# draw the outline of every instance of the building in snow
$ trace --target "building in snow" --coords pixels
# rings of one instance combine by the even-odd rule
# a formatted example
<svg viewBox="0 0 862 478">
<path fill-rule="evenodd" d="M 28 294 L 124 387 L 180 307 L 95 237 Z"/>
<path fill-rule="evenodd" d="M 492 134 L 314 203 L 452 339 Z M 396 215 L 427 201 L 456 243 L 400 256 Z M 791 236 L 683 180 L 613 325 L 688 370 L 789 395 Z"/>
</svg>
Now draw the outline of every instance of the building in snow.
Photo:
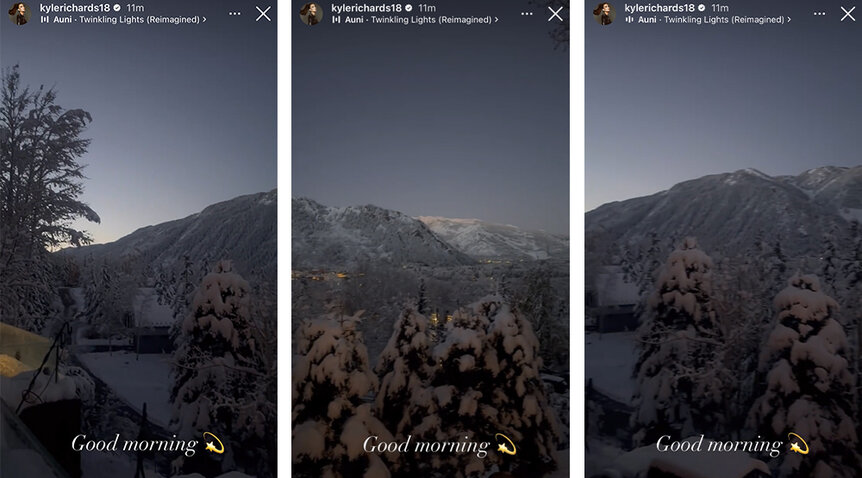
<svg viewBox="0 0 862 478">
<path fill-rule="evenodd" d="M 637 285 L 627 280 L 621 266 L 613 265 L 602 267 L 593 284 L 587 284 L 586 297 L 587 315 L 594 319 L 594 326 L 598 332 L 616 332 L 636 329 L 638 325 L 638 320 L 635 314 L 635 307 L 639 299 Z"/>
<path fill-rule="evenodd" d="M 149 288 L 140 288 L 133 302 L 134 318 L 134 350 L 138 353 L 148 354 L 153 353 L 168 353 L 172 351 L 173 345 L 170 339 L 170 329 L 174 319 L 170 306 L 159 303 L 155 289 Z"/>
</svg>

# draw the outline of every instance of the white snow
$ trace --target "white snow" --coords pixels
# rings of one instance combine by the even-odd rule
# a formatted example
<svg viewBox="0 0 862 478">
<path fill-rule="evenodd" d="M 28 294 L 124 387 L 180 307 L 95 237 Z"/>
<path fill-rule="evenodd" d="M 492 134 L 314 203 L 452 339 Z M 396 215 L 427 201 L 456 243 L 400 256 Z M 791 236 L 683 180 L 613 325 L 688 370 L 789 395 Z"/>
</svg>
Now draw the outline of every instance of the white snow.
<svg viewBox="0 0 862 478">
<path fill-rule="evenodd" d="M 139 288 L 133 300 L 133 308 L 136 326 L 141 327 L 168 327 L 172 325 L 174 321 L 173 312 L 170 306 L 165 304 L 160 304 L 155 289 L 151 288 Z"/>
<path fill-rule="evenodd" d="M 849 221 L 854 221 L 862 222 L 862 209 L 858 208 L 842 208 L 839 210 L 842 217 Z"/>
<path fill-rule="evenodd" d="M 154 354 L 142 354 L 136 357 L 134 353 L 124 352 L 82 354 L 78 357 L 88 370 L 105 383 L 119 396 L 133 408 L 141 412 L 144 402 L 147 402 L 148 417 L 153 423 L 166 428 L 171 418 L 172 406 L 169 401 L 170 393 L 170 384 L 168 378 L 171 372 L 170 355 Z"/>
<path fill-rule="evenodd" d="M 451 402 L 453 393 L 455 389 L 453 386 L 448 385 L 444 386 L 439 386 L 434 389 L 434 393 L 436 394 L 436 397 L 441 406 L 447 406 Z"/>
<path fill-rule="evenodd" d="M 632 375 L 637 358 L 637 351 L 635 339 L 636 332 L 619 332 L 617 333 L 595 334 L 591 333 L 586 335 L 585 363 L 587 380 L 592 379 L 593 386 L 602 393 L 624 403 L 632 403 L 632 397 L 636 386 L 636 382 Z"/>
<path fill-rule="evenodd" d="M 780 390 L 782 394 L 797 393 L 800 391 L 792 368 L 788 362 L 784 359 L 781 359 L 769 373 L 767 379 L 769 389 Z"/>
<path fill-rule="evenodd" d="M 529 231 L 510 225 L 488 223 L 477 219 L 467 219 L 422 216 L 416 217 L 438 236 L 465 254 L 478 258 L 504 258 L 515 259 L 519 258 L 540 260 L 558 256 L 568 255 L 568 239 L 541 231 Z"/>
<path fill-rule="evenodd" d="M 675 476 L 690 478 L 717 478 L 742 477 L 753 471 L 758 470 L 770 475 L 770 471 L 766 464 L 759 460 L 754 459 L 742 452 L 659 452 L 655 444 L 650 444 L 620 455 L 615 459 L 610 467 L 603 471 L 604 475 L 622 478 L 632 478 L 646 476 L 646 472 L 651 468 L 667 472 Z M 708 450 L 711 440 L 705 439 L 702 446 L 702 450 Z M 700 436 L 688 438 L 684 441 L 694 441 L 699 440 Z"/>
<path fill-rule="evenodd" d="M 475 415 L 478 407 L 478 399 L 481 398 L 482 394 L 475 390 L 470 390 L 462 396 L 459 407 L 458 412 L 459 415 L 468 415 L 470 416 Z"/>
<path fill-rule="evenodd" d="M 77 397 L 77 391 L 76 382 L 72 379 L 61 375 L 55 383 L 54 375 L 46 375 L 41 373 L 37 377 L 31 389 L 37 395 L 31 400 L 25 400 L 21 409 L 40 403 L 72 399 Z M 13 410 L 17 408 L 25 391 L 28 390 L 30 383 L 37 371 L 22 372 L 13 377 L 0 376 L 0 396 Z"/>
<path fill-rule="evenodd" d="M 637 284 L 626 279 L 625 274 L 621 266 L 603 266 L 600 273 L 597 275 L 595 287 L 597 294 L 597 299 L 598 305 L 605 306 L 634 304 L 638 302 L 639 298 L 639 292 Z"/>
</svg>

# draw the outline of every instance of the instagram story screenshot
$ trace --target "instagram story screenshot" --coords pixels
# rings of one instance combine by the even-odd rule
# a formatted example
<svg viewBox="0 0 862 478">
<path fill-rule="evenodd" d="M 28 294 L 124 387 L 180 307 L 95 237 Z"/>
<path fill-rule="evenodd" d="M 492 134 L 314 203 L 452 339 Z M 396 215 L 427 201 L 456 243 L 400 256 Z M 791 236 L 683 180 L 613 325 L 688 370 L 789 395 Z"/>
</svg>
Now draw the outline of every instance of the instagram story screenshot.
<svg viewBox="0 0 862 478">
<path fill-rule="evenodd" d="M 592 3 L 585 7 L 585 374 L 585 475 L 589 477 L 775 477 L 847 478 L 862 476 L 860 460 L 862 305 L 862 136 L 859 51 L 862 46 L 862 14 L 852 1 L 819 2 L 783 1 L 735 1 L 716 3 L 632 2 Z"/>
<path fill-rule="evenodd" d="M 303 478 L 468 477 L 569 477 L 569 48 L 568 2 L 523 0 L 416 3 L 348 2 L 292 2 L 291 321 L 291 476 Z"/>
<path fill-rule="evenodd" d="M 2 79 L 0 83 L 0 361 L 0 475 L 5 478 L 276 477 L 276 290 L 277 286 L 276 63 L 278 9 L 275 2 L 203 1 L 144 1 L 132 3 L 42 2 L 4 2 L 0 28 Z"/>
</svg>

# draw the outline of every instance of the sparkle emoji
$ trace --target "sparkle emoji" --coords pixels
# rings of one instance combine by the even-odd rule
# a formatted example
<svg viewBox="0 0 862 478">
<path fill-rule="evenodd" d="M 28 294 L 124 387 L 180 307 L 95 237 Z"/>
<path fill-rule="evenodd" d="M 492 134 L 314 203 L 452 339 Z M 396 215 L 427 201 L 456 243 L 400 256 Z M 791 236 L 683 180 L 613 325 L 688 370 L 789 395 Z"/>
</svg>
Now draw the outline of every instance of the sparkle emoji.
<svg viewBox="0 0 862 478">
<path fill-rule="evenodd" d="M 498 451 L 510 455 L 516 455 L 516 448 L 513 442 L 508 437 L 501 433 L 496 433 L 494 438 L 501 437 L 507 441 L 512 446 L 510 450 L 506 444 L 507 443 L 498 443 Z"/>
<path fill-rule="evenodd" d="M 221 454 L 224 453 L 224 447 L 222 443 L 219 438 L 215 435 L 209 432 L 204 432 L 203 437 L 206 443 L 206 451 L 210 451 L 217 454 Z M 216 447 L 213 441 L 206 441 L 207 435 L 210 435 L 217 443 L 218 441 L 219 448 Z"/>
<path fill-rule="evenodd" d="M 788 434 L 789 439 L 795 436 L 804 446 L 804 450 L 800 447 L 798 442 L 792 442 L 791 445 L 790 451 L 798 453 L 804 455 L 809 453 L 809 448 L 807 444 L 801 436 L 792 432 Z"/>
</svg>

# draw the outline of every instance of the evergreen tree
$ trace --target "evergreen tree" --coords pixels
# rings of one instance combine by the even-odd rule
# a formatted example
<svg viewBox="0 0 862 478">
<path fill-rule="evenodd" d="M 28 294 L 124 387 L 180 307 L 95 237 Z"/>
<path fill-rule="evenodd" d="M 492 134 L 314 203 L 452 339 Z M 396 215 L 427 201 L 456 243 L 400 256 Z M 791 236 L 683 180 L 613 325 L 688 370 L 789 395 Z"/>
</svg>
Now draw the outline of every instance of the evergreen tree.
<svg viewBox="0 0 862 478">
<path fill-rule="evenodd" d="M 229 437 L 237 446 L 227 448 L 222 467 L 234 467 L 236 462 L 235 450 L 247 453 L 262 445 L 265 417 L 261 409 L 268 402 L 263 393 L 266 384 L 261 384 L 261 358 L 259 340 L 254 331 L 249 312 L 249 284 L 233 270 L 230 261 L 220 261 L 211 273 L 204 277 L 194 297 L 191 313 L 183 320 L 181 345 L 174 353 L 175 364 L 171 397 L 175 407 L 172 422 L 182 436 L 191 436 L 202 430 L 213 431 L 216 435 Z"/>
<path fill-rule="evenodd" d="M 833 317 L 839 306 L 834 300 L 821 292 L 818 277 L 811 275 L 795 275 L 790 280 L 787 287 L 775 297 L 775 306 L 778 311 L 774 326 L 761 356 L 761 367 L 768 372 L 767 378 L 768 386 L 764 394 L 755 401 L 750 414 L 750 423 L 767 439 L 785 440 L 791 432 L 801 435 L 811 450 L 806 457 L 795 453 L 781 454 L 780 476 L 801 476 L 858 477 L 861 470 L 858 443 L 853 416 L 853 389 L 856 381 L 848 369 L 846 336 L 842 327 Z"/>
<path fill-rule="evenodd" d="M 649 296 L 655 284 L 656 277 L 662 265 L 661 258 L 666 254 L 656 232 L 650 232 L 646 239 L 648 243 L 644 246 L 636 244 L 622 249 L 620 256 L 620 264 L 623 271 L 625 280 L 636 285 L 638 289 L 638 300 L 634 308 L 634 313 L 641 324 L 645 319 L 645 315 L 648 309 L 647 304 Z"/>
<path fill-rule="evenodd" d="M 363 443 L 370 436 L 377 436 L 380 441 L 392 442 L 393 437 L 381 422 L 372 415 L 372 407 L 363 400 L 377 389 L 377 379 L 370 370 L 368 355 L 357 327 L 358 316 L 345 316 L 337 312 L 331 312 L 318 319 L 303 321 L 299 328 L 293 371 L 293 432 L 292 439 L 293 463 L 292 468 L 294 476 L 332 478 L 388 478 L 390 474 L 385 464 L 378 454 L 364 452 Z"/>
<path fill-rule="evenodd" d="M 394 331 L 380 357 L 376 370 L 382 377 L 380 388 L 376 398 L 376 410 L 381 420 L 396 437 L 402 436 L 405 431 L 409 432 L 412 420 L 416 418 L 405 413 L 409 403 L 417 390 L 428 385 L 436 364 L 431 354 L 431 339 L 428 333 L 428 323 L 424 316 L 410 308 L 403 310 L 401 316 L 394 324 Z"/>
<path fill-rule="evenodd" d="M 506 435 L 518 443 L 517 456 L 504 458 L 501 468 L 512 470 L 519 474 L 543 473 L 552 470 L 556 465 L 556 446 L 560 439 L 558 419 L 548 404 L 543 383 L 540 376 L 542 360 L 539 355 L 540 345 L 529 322 L 503 302 L 492 302 L 491 306 L 497 310 L 488 310 L 491 320 L 488 330 L 489 349 L 486 353 L 486 366 L 495 373 L 488 393 L 483 394 L 482 401 L 497 413 L 492 422 Z"/>
<path fill-rule="evenodd" d="M 429 391 L 416 397 L 416 406 L 410 413 L 420 411 L 427 414 L 427 418 L 417 427 L 413 429 L 414 438 L 423 441 L 459 441 L 495 435 L 499 430 L 493 431 L 496 412 L 486 402 L 480 406 L 479 400 L 486 395 L 490 400 L 490 391 L 498 365 L 486 362 L 489 343 L 487 339 L 487 328 L 489 324 L 490 302 L 483 300 L 454 311 L 452 321 L 447 323 L 445 338 L 433 351 L 437 366 Z M 439 455 L 430 456 L 429 468 L 440 475 L 458 478 L 482 476 L 495 458 L 490 454 L 482 460 L 473 454 Z"/>
<path fill-rule="evenodd" d="M 722 434 L 726 416 L 724 403 L 728 393 L 728 372 L 722 364 L 722 331 L 718 324 L 712 300 L 712 260 L 698 248 L 696 239 L 689 237 L 671 254 L 659 276 L 656 287 L 648 302 L 649 313 L 636 333 L 641 346 L 635 370 L 637 386 L 632 424 L 636 431 L 635 442 L 640 443 L 654 442 L 663 435 L 670 435 L 674 438 L 686 437 L 695 433 Z"/>
<path fill-rule="evenodd" d="M 450 324 L 446 339 L 434 351 L 438 363 L 431 393 L 419 398 L 432 404 L 424 408 L 434 410 L 433 418 L 423 423 L 424 427 L 414 431 L 426 439 L 456 441 L 471 434 L 480 437 L 492 437 L 501 432 L 517 443 L 518 453 L 514 456 L 491 453 L 483 459 L 470 455 L 432 458 L 432 469 L 444 476 L 468 477 L 483 476 L 493 463 L 504 469 L 544 473 L 555 466 L 556 443 L 559 439 L 557 418 L 548 406 L 539 372 L 542 362 L 538 354 L 539 344 L 528 321 L 521 317 L 497 296 L 490 296 L 456 312 Z"/>
<path fill-rule="evenodd" d="M 425 317 L 410 308 L 406 308 L 394 325 L 394 331 L 380 357 L 376 370 L 382 377 L 380 389 L 376 397 L 376 414 L 384 425 L 393 433 L 397 440 L 403 441 L 435 414 L 427 397 L 430 392 L 430 381 L 435 370 L 435 364 L 431 350 L 432 340 Z M 403 454 L 396 463 L 400 474 L 406 476 L 416 473 L 427 475 L 425 464 L 425 457 L 420 454 L 410 457 Z"/>
<path fill-rule="evenodd" d="M 103 260 L 99 265 L 90 267 L 84 293 L 85 303 L 83 308 L 77 316 L 90 326 L 88 333 L 92 336 L 111 339 L 117 336 L 126 337 L 134 325 L 133 302 L 138 291 L 137 286 L 128 273 L 124 273 L 116 269 L 113 263 Z"/>
<path fill-rule="evenodd" d="M 80 109 L 66 110 L 56 104 L 57 95 L 54 90 L 41 87 L 34 91 L 21 85 L 20 74 L 16 66 L 2 72 L 0 79 L 0 192 L 0 297 L 0 320 L 37 332 L 41 331 L 53 314 L 50 305 L 56 295 L 54 274 L 49 264 L 48 252 L 66 244 L 76 246 L 91 243 L 91 237 L 72 223 L 79 218 L 99 223 L 99 217 L 91 208 L 78 199 L 83 191 L 83 166 L 76 162 L 86 153 L 90 140 L 79 137 L 91 120 L 90 114 Z"/>
<path fill-rule="evenodd" d="M 548 364 L 568 363 L 568 315 L 560 315 L 561 310 L 554 290 L 551 284 L 549 268 L 545 264 L 541 264 L 527 272 L 524 281 L 526 287 L 520 296 L 515 302 L 517 309 L 530 321 L 541 346 L 540 354 Z"/>
<path fill-rule="evenodd" d="M 170 273 L 172 279 L 165 289 L 165 296 L 160 295 L 161 304 L 170 306 L 173 312 L 174 321 L 169 331 L 169 335 L 176 348 L 181 345 L 176 342 L 182 338 L 181 327 L 185 318 L 189 312 L 196 286 L 205 274 L 205 263 L 197 267 L 187 254 L 182 257 L 182 268 L 179 274 Z"/>
</svg>

